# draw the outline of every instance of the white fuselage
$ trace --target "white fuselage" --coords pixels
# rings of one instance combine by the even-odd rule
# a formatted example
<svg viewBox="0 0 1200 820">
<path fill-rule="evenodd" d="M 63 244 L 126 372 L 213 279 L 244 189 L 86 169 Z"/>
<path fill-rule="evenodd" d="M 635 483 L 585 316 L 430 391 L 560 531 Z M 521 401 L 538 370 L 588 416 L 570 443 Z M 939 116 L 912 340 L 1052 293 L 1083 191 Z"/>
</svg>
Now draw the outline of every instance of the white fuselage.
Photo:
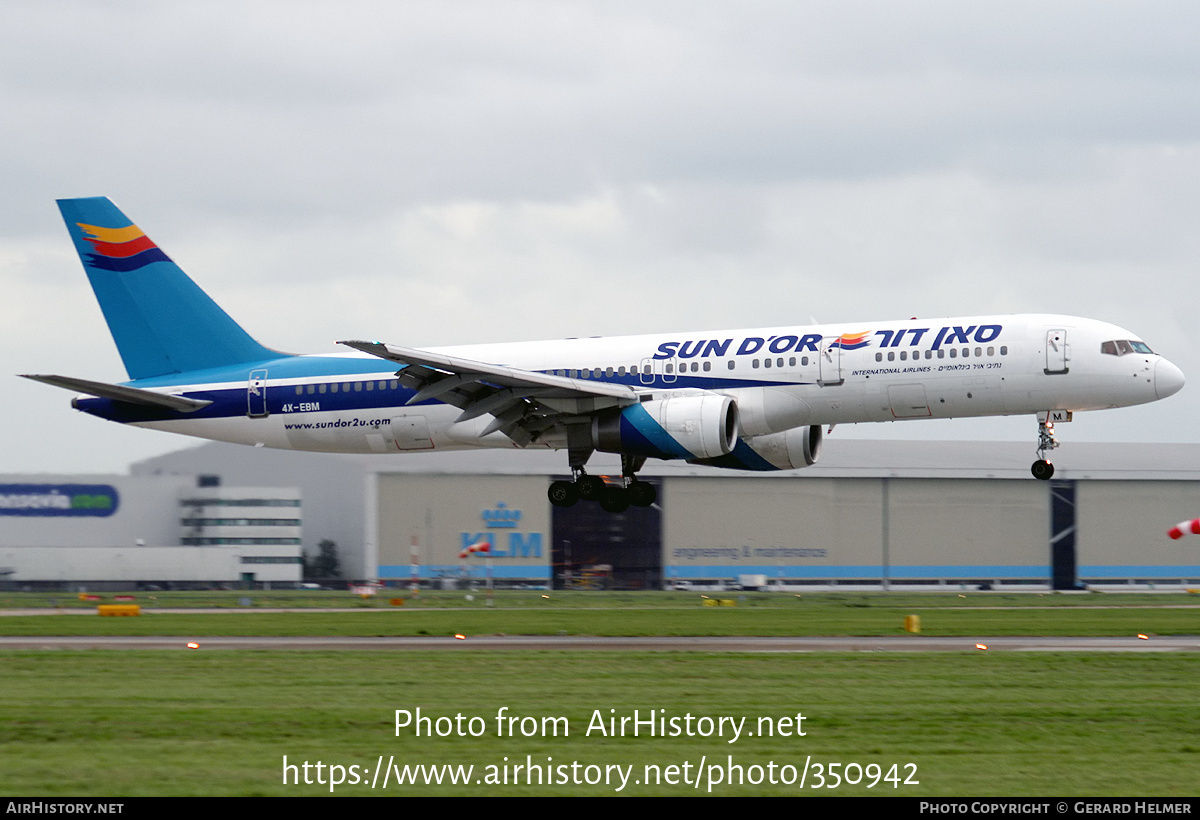
<svg viewBox="0 0 1200 820">
<path fill-rule="evenodd" d="M 808 425 L 1095 410 L 1151 402 L 1175 393 L 1184 383 L 1181 372 L 1128 331 L 1104 322 L 1068 316 L 1029 314 L 575 339 L 438 348 L 434 352 L 589 382 L 616 382 L 657 398 L 712 393 L 733 398 L 738 408 L 739 437 L 752 438 Z M 202 417 L 183 416 L 129 423 L 205 438 L 280 448 L 340 452 L 398 452 L 469 447 L 513 447 L 513 442 L 500 432 L 480 435 L 491 419 L 487 414 L 456 424 L 460 409 L 434 401 L 407 405 L 413 394 L 394 379 L 395 365 L 356 353 L 259 363 L 243 378 L 224 371 L 213 380 L 184 385 L 170 379 L 144 380 L 137 385 L 184 395 L 234 395 L 233 411 Z M 567 447 L 561 431 L 549 431 L 535 446 Z"/>
</svg>

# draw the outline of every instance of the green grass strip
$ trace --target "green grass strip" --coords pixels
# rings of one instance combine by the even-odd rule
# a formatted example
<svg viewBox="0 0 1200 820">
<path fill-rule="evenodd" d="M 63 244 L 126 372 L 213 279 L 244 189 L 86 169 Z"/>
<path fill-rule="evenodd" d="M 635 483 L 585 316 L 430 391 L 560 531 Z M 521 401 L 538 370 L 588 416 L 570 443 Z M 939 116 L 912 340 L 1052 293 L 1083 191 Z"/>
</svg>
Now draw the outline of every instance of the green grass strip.
<svg viewBox="0 0 1200 820">
<path fill-rule="evenodd" d="M 1200 657 L 1190 655 L 960 654 L 765 655 L 688 653 L 530 653 L 225 652 L 60 651 L 0 653 L 0 786 L 9 794 L 52 796 L 227 795 L 329 795 L 329 765 L 356 766 L 365 778 L 381 755 L 401 766 L 473 765 L 472 783 L 390 786 L 386 791 L 347 783 L 335 789 L 338 795 L 677 795 L 706 794 L 717 764 L 724 782 L 710 786 L 714 795 L 860 794 L 922 796 L 1196 796 L 1200 766 Z M 662 737 L 586 735 L 593 718 L 631 716 L 636 711 L 670 717 L 744 718 L 752 731 L 765 719 L 787 736 Z M 823 765 L 828 785 L 831 763 L 898 766 L 897 780 L 919 779 L 919 785 L 876 784 L 817 789 L 814 762 Z M 633 774 L 622 792 L 613 782 L 531 784 L 511 767 L 527 761 L 565 767 L 568 779 L 619 765 Z M 481 718 L 482 736 L 417 737 L 409 728 L 396 735 L 394 710 L 417 710 L 448 728 L 456 715 Z M 502 707 L 534 729 L 532 736 L 498 737 L 495 716 Z M 283 756 L 296 766 L 309 762 L 310 785 L 283 785 Z M 747 781 L 798 771 L 810 761 L 806 785 Z M 541 718 L 565 718 L 569 736 L 543 736 Z M 742 784 L 728 784 L 729 760 L 741 769 Z M 655 766 L 662 782 L 634 784 Z M 508 785 L 483 782 L 490 772 L 509 779 Z M 804 715 L 804 736 L 795 736 L 797 712 Z M 323 763 L 325 784 L 317 784 L 317 761 Z M 681 779 L 700 773 L 700 789 Z"/>
</svg>

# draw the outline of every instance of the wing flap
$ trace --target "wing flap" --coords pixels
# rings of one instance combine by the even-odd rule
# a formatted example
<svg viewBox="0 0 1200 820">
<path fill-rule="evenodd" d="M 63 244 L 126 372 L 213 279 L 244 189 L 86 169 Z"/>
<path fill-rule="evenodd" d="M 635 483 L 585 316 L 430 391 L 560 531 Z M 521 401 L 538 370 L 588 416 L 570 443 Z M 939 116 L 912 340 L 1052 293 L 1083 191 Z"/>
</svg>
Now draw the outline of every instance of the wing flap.
<svg viewBox="0 0 1200 820">
<path fill-rule="evenodd" d="M 538 387 L 559 388 L 562 397 L 595 396 L 620 399 L 632 403 L 638 402 L 638 393 L 631 387 L 599 381 L 589 381 L 536 372 L 502 365 L 491 364 L 377 342 L 357 341 L 350 340 L 337 343 L 402 365 L 415 366 L 453 376 L 468 377 L 464 382 L 485 383 L 499 387 L 513 387 L 517 388 Z"/>
<path fill-rule="evenodd" d="M 457 421 L 463 422 L 488 413 L 495 418 L 480 433 L 481 438 L 498 430 L 519 446 L 526 446 L 571 417 L 587 415 L 599 409 L 634 404 L 639 401 L 639 393 L 627 385 L 576 379 L 375 342 L 350 340 L 338 343 L 401 365 L 397 375 L 404 386 L 415 391 L 409 405 L 434 398 L 463 410 Z"/>
</svg>

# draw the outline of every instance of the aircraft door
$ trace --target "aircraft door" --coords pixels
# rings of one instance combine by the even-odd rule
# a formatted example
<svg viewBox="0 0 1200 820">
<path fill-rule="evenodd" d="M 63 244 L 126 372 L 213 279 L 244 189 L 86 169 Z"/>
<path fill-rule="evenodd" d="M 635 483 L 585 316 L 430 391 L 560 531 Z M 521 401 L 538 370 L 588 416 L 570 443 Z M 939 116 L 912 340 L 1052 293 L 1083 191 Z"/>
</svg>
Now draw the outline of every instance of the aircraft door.
<svg viewBox="0 0 1200 820">
<path fill-rule="evenodd" d="M 641 383 L 645 385 L 652 385 L 654 380 L 654 360 L 647 358 L 641 361 L 640 376 Z"/>
<path fill-rule="evenodd" d="M 836 386 L 844 383 L 844 377 L 842 371 L 842 348 L 833 346 L 839 341 L 836 336 L 823 346 L 819 355 L 819 372 L 818 385 L 823 386 Z"/>
<path fill-rule="evenodd" d="M 269 414 L 267 405 L 266 392 L 268 370 L 263 369 L 252 371 L 249 375 L 247 397 L 247 415 L 252 418 L 260 418 L 265 417 Z"/>
<path fill-rule="evenodd" d="M 1060 329 L 1052 329 L 1047 331 L 1046 338 L 1046 364 L 1044 372 L 1048 375 L 1065 374 L 1069 371 L 1068 363 L 1069 359 L 1066 335 L 1066 330 Z"/>
</svg>

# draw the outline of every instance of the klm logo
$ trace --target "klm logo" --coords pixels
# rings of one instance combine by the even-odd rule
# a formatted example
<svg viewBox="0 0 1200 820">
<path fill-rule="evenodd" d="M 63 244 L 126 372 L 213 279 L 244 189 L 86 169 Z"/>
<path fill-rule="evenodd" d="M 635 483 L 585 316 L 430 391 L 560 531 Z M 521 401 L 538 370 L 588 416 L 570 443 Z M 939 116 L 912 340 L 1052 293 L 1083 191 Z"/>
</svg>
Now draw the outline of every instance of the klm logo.
<svg viewBox="0 0 1200 820">
<path fill-rule="evenodd" d="M 484 532 L 460 532 L 461 548 L 464 552 L 473 544 L 486 540 L 492 545 L 489 554 L 492 558 L 542 558 L 543 534 L 539 532 L 527 533 L 516 531 L 521 522 L 522 514 L 519 509 L 509 508 L 504 502 L 498 502 L 494 508 L 481 511 L 481 517 L 486 528 Z M 511 530 L 503 541 L 495 531 L 500 529 Z"/>
<path fill-rule="evenodd" d="M 521 518 L 521 511 L 507 508 L 505 502 L 498 502 L 495 509 L 482 511 L 481 516 L 488 528 L 516 528 Z"/>
</svg>

